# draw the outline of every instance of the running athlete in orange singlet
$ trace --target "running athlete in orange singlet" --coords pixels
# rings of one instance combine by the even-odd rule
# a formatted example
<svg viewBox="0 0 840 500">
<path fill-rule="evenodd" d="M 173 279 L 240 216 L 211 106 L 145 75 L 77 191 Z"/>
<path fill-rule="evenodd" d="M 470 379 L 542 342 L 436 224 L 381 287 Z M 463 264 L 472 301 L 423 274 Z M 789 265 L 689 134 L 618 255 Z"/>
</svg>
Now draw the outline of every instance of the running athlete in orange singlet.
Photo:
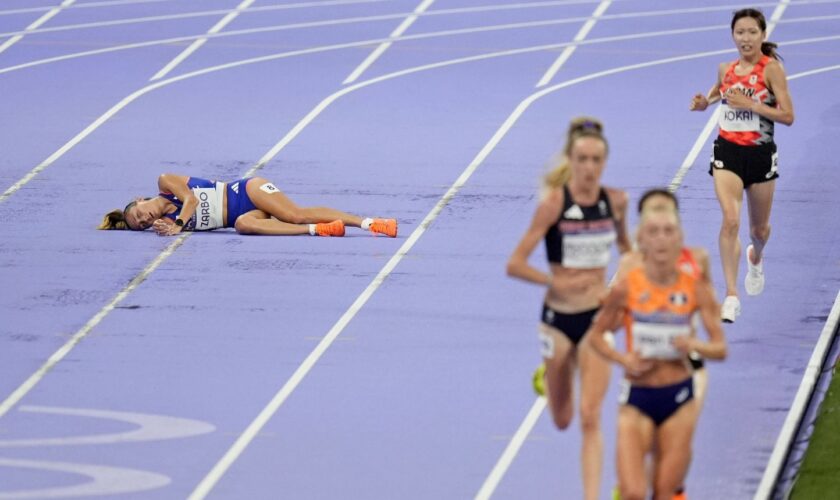
<svg viewBox="0 0 840 500">
<path fill-rule="evenodd" d="M 678 267 L 698 279 L 711 283 L 711 278 L 708 252 L 704 249 L 699 247 L 683 247 L 677 262 Z M 670 210 L 678 213 L 679 209 L 678 201 L 675 195 L 666 189 L 655 188 L 647 190 L 640 198 L 637 207 L 637 213 L 641 215 L 645 210 Z M 694 369 L 695 397 L 699 407 L 702 407 L 707 386 L 707 374 L 702 357 L 695 353 L 690 353 L 689 360 Z M 616 274 L 615 281 L 619 281 L 629 270 L 642 264 L 642 254 L 638 251 L 624 253 L 620 258 Z M 623 325 L 616 325 L 616 329 Z"/>
<path fill-rule="evenodd" d="M 719 320 L 719 307 L 708 282 L 680 269 L 677 263 L 683 249 L 682 234 L 677 213 L 672 210 L 650 210 L 643 212 L 638 238 L 643 263 L 631 269 L 613 286 L 587 336 L 592 346 L 602 355 L 625 367 L 625 383 L 618 420 L 618 473 L 622 500 L 644 499 L 647 491 L 645 459 L 648 454 L 654 454 L 653 488 L 655 500 L 669 500 L 683 483 L 691 457 L 691 443 L 697 412 L 691 368 L 687 360 L 687 353 L 694 351 L 709 359 L 724 359 L 726 346 Z M 626 317 L 628 352 L 620 353 L 605 341 L 603 333 Z M 700 341 L 693 333 L 693 318 L 697 312 L 709 336 L 709 342 Z"/>
</svg>

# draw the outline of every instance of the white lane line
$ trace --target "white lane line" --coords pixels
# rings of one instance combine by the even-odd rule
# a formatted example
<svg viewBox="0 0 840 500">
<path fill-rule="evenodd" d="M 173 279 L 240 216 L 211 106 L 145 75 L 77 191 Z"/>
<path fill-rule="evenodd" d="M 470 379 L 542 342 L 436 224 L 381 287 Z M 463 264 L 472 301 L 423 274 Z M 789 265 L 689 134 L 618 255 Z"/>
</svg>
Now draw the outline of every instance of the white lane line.
<svg viewBox="0 0 840 500">
<path fill-rule="evenodd" d="M 94 327 L 148 277 L 151 273 L 179 247 L 183 244 L 192 233 L 186 233 L 175 240 L 148 265 L 104 307 L 86 323 L 83 327 L 73 334 L 69 340 L 50 356 L 48 360 L 13 392 L 0 403 L 0 419 L 31 390 L 43 379 L 45 375 L 69 353 Z"/>
<path fill-rule="evenodd" d="M 49 33 L 56 32 L 119 26 L 134 24 L 141 24 L 153 22 L 181 20 L 190 18 L 226 15 L 236 9 L 220 9 L 218 10 L 204 11 L 162 15 L 94 22 L 44 28 L 32 31 L 31 34 Z M 306 8 L 327 7 L 368 3 L 385 2 L 389 0 L 330 0 L 330 1 L 295 3 L 250 8 L 249 12 L 259 12 Z M 0 34 L 0 36 L 5 36 L 30 33 L 28 32 L 9 32 Z"/>
<path fill-rule="evenodd" d="M 147 41 L 68 54 L 28 62 L 0 69 L 0 74 L 52 63 L 120 51 L 195 40 L 202 37 L 213 38 L 230 37 L 269 32 L 357 23 L 401 18 L 404 14 L 383 15 L 289 24 L 239 30 L 232 30 L 211 35 L 194 35 Z M 400 37 L 394 41 L 404 41 L 506 30 L 521 29 L 573 23 L 587 18 L 564 18 L 559 19 L 486 26 L 462 29 L 439 31 Z M 601 20 L 612 19 L 632 19 L 632 18 L 726 10 L 730 7 L 707 7 L 697 8 L 630 13 L 602 16 Z M 840 19 L 840 13 L 835 15 L 792 18 L 778 22 L 782 24 L 789 24 L 807 22 L 824 22 Z M 345 48 L 356 47 L 389 41 L 385 39 L 373 39 L 331 47 Z M 701 30 L 718 29 L 727 25 L 721 25 L 701 28 Z M 427 11 L 425 16 L 432 15 L 443 11 Z M 248 12 L 253 12 L 257 8 L 251 7 Z M 831 0 L 836 3 L 840 0 Z M 605 39 L 594 39 L 600 41 Z"/>
<path fill-rule="evenodd" d="M 167 75 L 171 71 L 205 43 L 207 42 L 207 37 L 204 36 L 197 39 L 177 56 L 167 64 L 152 77 L 150 81 L 155 81 L 160 79 Z M 243 0 L 233 11 L 229 12 L 206 33 L 212 35 L 220 32 L 225 26 L 231 22 L 243 11 L 253 4 L 254 0 Z"/>
<path fill-rule="evenodd" d="M 518 453 L 546 406 L 547 402 L 546 398 L 537 398 L 528 412 L 522 424 L 517 430 L 500 458 L 476 495 L 474 500 L 488 500 L 491 496 L 510 464 Z"/>
<path fill-rule="evenodd" d="M 110 0 L 112 1 L 91 2 L 79 4 L 76 4 L 69 8 L 75 9 L 88 8 L 94 8 L 112 6 L 119 6 L 143 3 L 155 3 L 171 1 L 173 0 Z M 0 10 L 0 16 L 9 15 L 15 15 L 25 13 L 33 13 L 49 11 L 52 7 L 30 7 L 28 8 L 20 8 L 16 9 Z"/>
<path fill-rule="evenodd" d="M 22 39 L 24 35 L 35 30 L 60 12 L 63 8 L 73 4 L 76 0 L 64 0 L 60 5 L 51 9 L 31 24 L 21 33 L 13 36 L 0 45 L 0 54 Z"/>
<path fill-rule="evenodd" d="M 362 63 L 352 71 L 350 75 L 342 82 L 344 85 L 352 83 L 357 80 L 362 73 L 369 67 L 394 43 L 390 40 L 382 43 L 374 49 Z M 423 14 L 435 0 L 422 0 L 412 13 L 404 19 L 400 25 L 389 35 L 389 39 L 395 39 L 401 36 L 417 19 L 422 14 Z"/>
<path fill-rule="evenodd" d="M 540 79 L 536 85 L 537 88 L 543 87 L 548 84 L 577 48 L 577 45 L 570 45 L 565 48 L 560 55 L 552 64 Z M 593 12 L 591 18 L 587 19 L 584 24 L 572 40 L 575 42 L 583 41 L 595 25 L 597 21 L 604 13 L 611 3 L 611 0 L 603 0 L 596 8 Z"/>
<path fill-rule="evenodd" d="M 135 24 L 221 15 L 229 13 L 230 9 L 217 10 L 122 19 L 43 28 L 29 32 L 16 31 L 0 33 L 0 37 L 22 34 L 34 34 Z M 476 7 L 433 10 L 426 11 L 423 17 L 470 13 L 477 13 L 508 10 L 522 10 L 543 7 L 543 2 L 534 4 L 507 4 Z M 323 7 L 384 2 L 388 0 L 332 0 L 326 1 L 251 7 L 247 12 L 252 13 L 290 9 Z M 695 7 L 620 14 L 603 16 L 603 19 L 622 19 L 626 18 L 722 11 L 731 11 L 731 7 L 711 6 L 707 7 Z M 409 13 L 396 13 L 396 14 L 350 18 L 359 21 L 383 19 L 402 19 Z M 840 3 L 840 0 L 804 0 L 790 5 L 808 4 Z M 572 3 L 593 3 L 592 0 L 573 2 L 546 2 L 546 4 L 561 5 Z M 564 18 L 568 22 L 582 22 L 588 18 Z M 324 25 L 339 24 L 347 21 L 340 20 L 326 21 Z M 776 5 L 775 1 L 771 4 L 755 4 L 756 7 L 764 5 Z M 318 26 L 318 22 L 312 22 L 311 26 Z"/>
</svg>

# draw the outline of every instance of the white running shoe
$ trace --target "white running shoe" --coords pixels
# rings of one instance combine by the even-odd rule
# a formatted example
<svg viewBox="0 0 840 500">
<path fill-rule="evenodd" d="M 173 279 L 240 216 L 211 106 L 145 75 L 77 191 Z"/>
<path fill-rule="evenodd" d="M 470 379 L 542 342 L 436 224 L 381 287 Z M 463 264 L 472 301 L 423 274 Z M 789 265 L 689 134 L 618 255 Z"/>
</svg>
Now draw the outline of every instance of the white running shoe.
<svg viewBox="0 0 840 500">
<path fill-rule="evenodd" d="M 746 254 L 748 269 L 745 279 L 745 289 L 748 295 L 757 295 L 763 292 L 765 281 L 763 270 L 763 260 L 758 264 L 753 264 L 750 258 L 750 254 L 753 249 L 753 245 L 749 245 L 747 248 Z"/>
<path fill-rule="evenodd" d="M 741 311 L 740 302 L 737 296 L 730 295 L 726 297 L 721 307 L 721 320 L 726 323 L 734 323 L 735 319 L 740 315 Z"/>
</svg>

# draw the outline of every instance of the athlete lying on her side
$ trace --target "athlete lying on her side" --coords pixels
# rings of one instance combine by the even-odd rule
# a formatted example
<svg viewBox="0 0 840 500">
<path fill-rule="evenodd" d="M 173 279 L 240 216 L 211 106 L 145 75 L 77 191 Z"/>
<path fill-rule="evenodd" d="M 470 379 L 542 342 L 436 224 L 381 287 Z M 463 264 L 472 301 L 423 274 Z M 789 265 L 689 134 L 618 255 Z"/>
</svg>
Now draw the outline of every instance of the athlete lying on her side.
<svg viewBox="0 0 840 500">
<path fill-rule="evenodd" d="M 219 228 L 234 227 L 239 234 L 264 235 L 291 235 L 344 236 L 346 226 L 360 227 L 373 233 L 397 237 L 397 221 L 393 219 L 364 218 L 326 207 L 299 207 L 269 181 L 261 177 L 246 178 L 227 183 L 173 174 L 163 174 L 158 179 L 159 195 L 152 198 L 136 198 L 122 210 L 113 210 L 104 217 L 98 229 L 121 229 L 144 230 L 151 227 L 161 236 L 176 235 L 182 231 L 205 231 Z"/>
</svg>

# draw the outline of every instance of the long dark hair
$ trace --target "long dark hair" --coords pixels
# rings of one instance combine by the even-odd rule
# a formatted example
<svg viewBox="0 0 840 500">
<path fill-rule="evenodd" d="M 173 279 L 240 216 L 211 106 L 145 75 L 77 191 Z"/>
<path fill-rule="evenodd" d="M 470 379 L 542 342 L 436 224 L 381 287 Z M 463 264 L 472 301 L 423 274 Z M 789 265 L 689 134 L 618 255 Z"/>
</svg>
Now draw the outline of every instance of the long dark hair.
<svg viewBox="0 0 840 500">
<path fill-rule="evenodd" d="M 734 34 L 734 28 L 737 21 L 742 18 L 747 17 L 755 19 L 759 26 L 762 32 L 766 33 L 767 29 L 767 25 L 765 17 L 762 11 L 752 8 L 744 8 L 733 13 L 733 17 L 731 23 L 731 30 Z M 782 60 L 782 58 L 777 51 L 778 45 L 772 42 L 764 41 L 761 46 L 761 51 L 763 54 L 778 60 Z"/>
</svg>

